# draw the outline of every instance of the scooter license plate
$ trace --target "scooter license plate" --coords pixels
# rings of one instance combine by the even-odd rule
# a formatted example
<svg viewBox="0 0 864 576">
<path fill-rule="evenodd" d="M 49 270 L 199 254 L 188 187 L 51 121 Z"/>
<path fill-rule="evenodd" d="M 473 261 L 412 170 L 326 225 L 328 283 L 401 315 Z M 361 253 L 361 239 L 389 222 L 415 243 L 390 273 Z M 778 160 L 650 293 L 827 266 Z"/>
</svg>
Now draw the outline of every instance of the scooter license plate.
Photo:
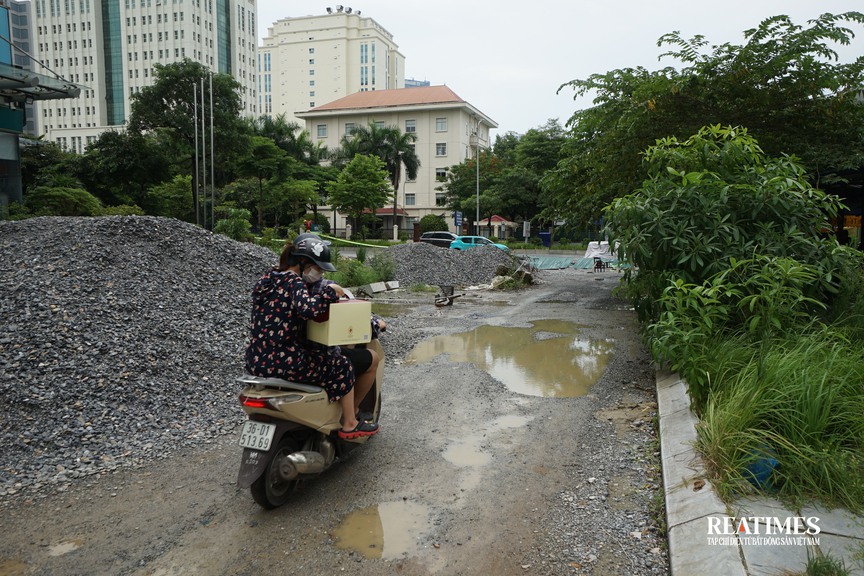
<svg viewBox="0 0 864 576">
<path fill-rule="evenodd" d="M 276 429 L 276 425 L 247 420 L 244 425 L 240 435 L 239 444 L 241 447 L 265 451 L 269 450 Z"/>
</svg>

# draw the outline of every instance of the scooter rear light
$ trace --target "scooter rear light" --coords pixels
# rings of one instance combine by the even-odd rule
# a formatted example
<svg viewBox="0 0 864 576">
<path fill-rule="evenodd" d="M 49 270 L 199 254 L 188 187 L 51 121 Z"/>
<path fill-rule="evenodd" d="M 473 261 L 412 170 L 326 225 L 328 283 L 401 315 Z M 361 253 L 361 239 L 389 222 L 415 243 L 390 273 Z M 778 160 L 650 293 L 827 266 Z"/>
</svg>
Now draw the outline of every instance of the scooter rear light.
<svg viewBox="0 0 864 576">
<path fill-rule="evenodd" d="M 245 407 L 262 409 L 271 407 L 267 399 L 255 398 L 240 394 L 239 399 L 241 404 Z"/>
</svg>

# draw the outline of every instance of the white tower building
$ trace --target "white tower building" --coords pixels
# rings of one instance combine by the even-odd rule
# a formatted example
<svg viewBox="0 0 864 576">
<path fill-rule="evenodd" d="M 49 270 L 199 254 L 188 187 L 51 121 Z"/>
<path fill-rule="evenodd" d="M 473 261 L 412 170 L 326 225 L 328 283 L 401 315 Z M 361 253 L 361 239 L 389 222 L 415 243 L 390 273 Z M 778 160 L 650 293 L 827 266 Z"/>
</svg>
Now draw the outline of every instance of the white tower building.
<svg viewBox="0 0 864 576">
<path fill-rule="evenodd" d="M 260 49 L 259 107 L 261 114 L 274 117 L 284 113 L 287 120 L 305 124 L 296 114 L 358 92 L 404 88 L 404 56 L 400 53 L 392 35 L 374 20 L 349 7 L 337 6 L 324 15 L 283 18 L 271 25 Z"/>
</svg>

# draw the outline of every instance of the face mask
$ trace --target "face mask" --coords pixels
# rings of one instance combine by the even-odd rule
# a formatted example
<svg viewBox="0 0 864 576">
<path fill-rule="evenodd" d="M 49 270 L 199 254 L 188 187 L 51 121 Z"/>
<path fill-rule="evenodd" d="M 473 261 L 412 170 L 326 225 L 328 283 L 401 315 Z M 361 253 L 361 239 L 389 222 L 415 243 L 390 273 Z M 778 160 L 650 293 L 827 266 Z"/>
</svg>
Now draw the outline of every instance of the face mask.
<svg viewBox="0 0 864 576">
<path fill-rule="evenodd" d="M 311 284 L 317 282 L 321 279 L 323 275 L 320 269 L 312 267 L 308 267 L 303 273 L 303 278 L 306 283 Z"/>
</svg>

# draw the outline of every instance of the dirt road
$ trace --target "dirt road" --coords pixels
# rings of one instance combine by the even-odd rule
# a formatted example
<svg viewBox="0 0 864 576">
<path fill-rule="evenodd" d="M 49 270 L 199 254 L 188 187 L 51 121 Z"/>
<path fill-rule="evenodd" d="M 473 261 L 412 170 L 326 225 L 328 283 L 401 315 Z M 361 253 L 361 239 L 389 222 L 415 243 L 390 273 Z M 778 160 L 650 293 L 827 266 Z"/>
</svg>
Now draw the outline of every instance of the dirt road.
<svg viewBox="0 0 864 576">
<path fill-rule="evenodd" d="M 394 341 L 387 362 L 381 433 L 349 459 L 304 485 L 294 501 L 275 511 L 263 511 L 235 483 L 240 454 L 235 433 L 143 468 L 80 481 L 67 491 L 44 498 L 9 500 L 0 509 L 0 575 L 25 574 L 55 575 L 96 574 L 172 575 L 333 574 L 667 574 L 662 538 L 652 522 L 651 503 L 660 486 L 652 419 L 655 415 L 653 370 L 638 338 L 633 312 L 610 294 L 618 274 L 567 270 L 545 273 L 541 284 L 520 292 L 470 292 L 445 309 L 432 306 L 432 294 L 389 293 L 376 298 L 392 327 L 382 342 Z M 521 381 L 545 375 L 582 382 L 572 389 L 566 381 L 515 392 L 509 376 Z M 435 342 L 445 354 L 430 352 L 409 356 L 412 343 Z M 500 351 L 495 342 L 522 341 L 514 350 Z M 460 359 L 453 342 L 476 353 Z"/>
</svg>

